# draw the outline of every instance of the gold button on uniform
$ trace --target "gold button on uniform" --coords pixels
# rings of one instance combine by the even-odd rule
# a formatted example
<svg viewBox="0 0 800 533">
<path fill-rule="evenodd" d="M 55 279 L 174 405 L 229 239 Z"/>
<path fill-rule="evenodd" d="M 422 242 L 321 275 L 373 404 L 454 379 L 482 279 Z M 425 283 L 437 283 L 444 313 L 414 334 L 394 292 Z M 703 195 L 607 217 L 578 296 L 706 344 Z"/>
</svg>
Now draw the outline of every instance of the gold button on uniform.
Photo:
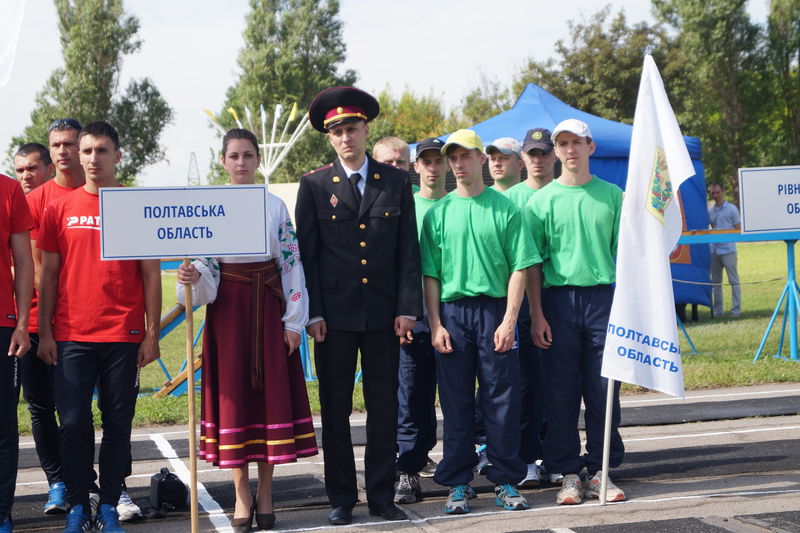
<svg viewBox="0 0 800 533">
<path fill-rule="evenodd" d="M 360 242 L 360 246 L 363 248 L 366 247 L 366 242 L 362 242 L 364 241 Z"/>
<path fill-rule="evenodd" d="M 362 284 L 367 284 L 368 282 L 368 278 L 364 277 L 366 278 L 362 278 Z"/>
<path fill-rule="evenodd" d="M 332 179 L 333 183 L 338 183 L 340 182 L 340 178 L 338 176 L 334 176 Z"/>
<path fill-rule="evenodd" d="M 336 220 L 336 216 L 335 214 L 331 216 L 332 221 L 333 220 Z"/>
<path fill-rule="evenodd" d="M 366 225 L 362 223 L 360 225 L 359 223 L 359 228 L 362 230 L 366 229 Z"/>
<path fill-rule="evenodd" d="M 366 265 L 367 264 L 367 260 L 365 259 L 361 259 L 361 263 L 362 265 Z"/>
<path fill-rule="evenodd" d="M 388 211 L 387 213 L 386 211 L 384 214 L 385 217 L 388 217 L 389 215 Z"/>
<path fill-rule="evenodd" d="M 379 180 L 380 178 L 380 174 L 376 173 L 373 175 L 374 179 Z"/>
</svg>

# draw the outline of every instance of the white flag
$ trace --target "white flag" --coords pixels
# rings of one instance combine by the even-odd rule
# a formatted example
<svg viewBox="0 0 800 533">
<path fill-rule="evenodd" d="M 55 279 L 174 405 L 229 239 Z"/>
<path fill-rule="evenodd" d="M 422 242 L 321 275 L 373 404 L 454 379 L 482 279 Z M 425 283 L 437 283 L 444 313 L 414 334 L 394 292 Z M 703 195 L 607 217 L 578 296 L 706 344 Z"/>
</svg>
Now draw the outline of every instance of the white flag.
<svg viewBox="0 0 800 533">
<path fill-rule="evenodd" d="M 10 78 L 23 18 L 25 0 L 2 0 L 0 3 L 0 20 L 3 21 L 3 31 L 0 31 L 0 87 L 4 86 Z"/>
<path fill-rule="evenodd" d="M 695 172 L 656 65 L 651 56 L 646 55 L 644 62 L 633 126 L 627 183 L 622 207 L 617 258 L 616 287 L 609 322 L 602 367 L 604 377 L 661 391 L 674 396 L 684 397 L 683 376 L 669 260 L 669 255 L 676 245 L 682 229 L 681 209 L 677 194 L 680 185 Z"/>
</svg>

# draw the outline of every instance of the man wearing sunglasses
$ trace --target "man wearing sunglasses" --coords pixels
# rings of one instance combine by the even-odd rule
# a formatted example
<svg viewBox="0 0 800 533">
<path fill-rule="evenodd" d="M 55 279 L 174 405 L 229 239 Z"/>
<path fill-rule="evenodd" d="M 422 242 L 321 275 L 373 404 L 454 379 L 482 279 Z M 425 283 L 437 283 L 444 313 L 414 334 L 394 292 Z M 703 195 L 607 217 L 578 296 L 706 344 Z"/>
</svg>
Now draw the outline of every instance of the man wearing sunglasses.
<svg viewBox="0 0 800 533">
<path fill-rule="evenodd" d="M 35 225 L 30 233 L 35 273 L 34 280 L 35 289 L 30 316 L 29 330 L 31 349 L 22 359 L 22 381 L 23 395 L 28 404 L 31 415 L 32 431 L 38 457 L 49 484 L 48 499 L 43 508 L 45 514 L 61 514 L 69 509 L 64 495 L 66 488 L 62 478 L 59 442 L 52 383 L 52 368 L 36 355 L 38 347 L 38 289 L 41 266 L 41 252 L 36 245 L 39 230 L 45 209 L 53 201 L 71 192 L 85 183 L 85 175 L 79 159 L 78 141 L 82 126 L 77 120 L 69 118 L 55 120 L 51 125 L 48 134 L 49 158 L 55 168 L 55 176 L 27 194 L 26 199 Z"/>
</svg>

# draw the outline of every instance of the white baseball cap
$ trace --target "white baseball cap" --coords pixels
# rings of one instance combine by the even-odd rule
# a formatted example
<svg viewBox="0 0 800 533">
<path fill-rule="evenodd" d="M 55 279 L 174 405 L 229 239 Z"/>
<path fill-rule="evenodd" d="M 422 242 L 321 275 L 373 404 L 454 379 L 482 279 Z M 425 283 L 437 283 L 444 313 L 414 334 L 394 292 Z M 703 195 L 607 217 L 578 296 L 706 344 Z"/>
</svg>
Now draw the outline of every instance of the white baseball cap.
<svg viewBox="0 0 800 533">
<path fill-rule="evenodd" d="M 569 132 L 584 138 L 592 138 L 592 135 L 587 124 L 577 119 L 568 119 L 559 123 L 555 128 L 551 136 L 551 140 L 555 143 L 556 140 L 559 134 L 563 132 Z"/>
</svg>

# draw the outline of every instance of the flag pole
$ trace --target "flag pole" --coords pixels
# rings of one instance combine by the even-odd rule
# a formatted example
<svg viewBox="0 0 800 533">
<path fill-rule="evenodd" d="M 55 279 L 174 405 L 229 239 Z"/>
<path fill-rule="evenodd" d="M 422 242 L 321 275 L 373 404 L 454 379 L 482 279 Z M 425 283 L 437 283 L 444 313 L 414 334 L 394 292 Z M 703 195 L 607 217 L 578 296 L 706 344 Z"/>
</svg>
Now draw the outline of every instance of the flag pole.
<svg viewBox="0 0 800 533">
<path fill-rule="evenodd" d="M 189 437 L 190 485 L 190 499 L 191 533 L 199 533 L 197 485 L 197 458 L 196 433 L 195 380 L 193 346 L 193 314 L 192 287 L 191 283 L 184 284 L 185 290 L 186 341 L 186 354 L 187 386 L 189 421 L 188 425 Z M 189 258 L 184 258 L 183 263 L 186 267 L 191 264 Z"/>
<path fill-rule="evenodd" d="M 607 487 L 609 463 L 611 427 L 613 411 L 613 403 L 615 386 L 616 382 L 612 379 L 607 379 L 607 393 L 605 415 L 604 438 L 603 445 L 602 468 L 600 494 L 600 505 L 606 505 L 607 501 Z"/>
</svg>

